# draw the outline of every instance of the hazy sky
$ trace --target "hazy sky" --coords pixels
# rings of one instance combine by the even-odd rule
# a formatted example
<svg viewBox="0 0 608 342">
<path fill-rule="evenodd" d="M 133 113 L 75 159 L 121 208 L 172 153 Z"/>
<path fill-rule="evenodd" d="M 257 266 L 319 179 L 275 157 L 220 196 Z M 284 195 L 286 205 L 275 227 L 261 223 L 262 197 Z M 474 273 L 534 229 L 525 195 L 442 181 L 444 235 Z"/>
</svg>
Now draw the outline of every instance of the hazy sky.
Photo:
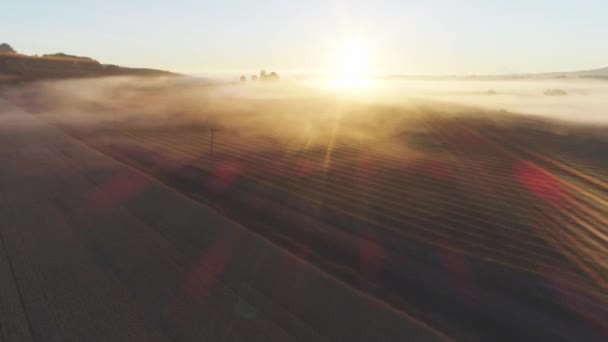
<svg viewBox="0 0 608 342">
<path fill-rule="evenodd" d="M 196 0 L 121 0 L 86 1 L 80 0 L 6 0 L 1 3 L 0 42 L 5 41 L 22 53 L 33 54 L 60 52 L 91 56 L 103 62 L 131 66 L 155 67 L 185 72 L 233 71 L 258 70 L 263 67 L 281 72 L 292 70 L 325 70 L 334 67 L 338 47 L 346 41 L 358 40 L 369 49 L 371 69 L 378 73 L 450 74 L 562 71 L 608 66 L 608 1 L 464 0 L 393 1 L 321 0 L 221 0 L 214 1 Z"/>
</svg>

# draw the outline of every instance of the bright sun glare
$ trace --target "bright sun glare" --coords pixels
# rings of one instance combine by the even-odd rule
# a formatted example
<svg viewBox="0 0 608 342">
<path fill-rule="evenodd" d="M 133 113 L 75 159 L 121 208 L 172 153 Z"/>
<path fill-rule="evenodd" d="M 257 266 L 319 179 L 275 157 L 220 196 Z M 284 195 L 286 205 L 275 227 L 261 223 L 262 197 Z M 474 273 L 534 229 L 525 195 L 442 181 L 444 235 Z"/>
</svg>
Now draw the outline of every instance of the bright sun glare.
<svg viewBox="0 0 608 342">
<path fill-rule="evenodd" d="M 356 41 L 352 41 L 343 45 L 341 49 L 338 52 L 336 59 L 335 74 L 335 79 L 331 81 L 336 86 L 344 88 L 359 88 L 367 86 L 369 83 L 368 75 L 369 67 L 369 56 L 368 49 L 362 44 Z"/>
</svg>

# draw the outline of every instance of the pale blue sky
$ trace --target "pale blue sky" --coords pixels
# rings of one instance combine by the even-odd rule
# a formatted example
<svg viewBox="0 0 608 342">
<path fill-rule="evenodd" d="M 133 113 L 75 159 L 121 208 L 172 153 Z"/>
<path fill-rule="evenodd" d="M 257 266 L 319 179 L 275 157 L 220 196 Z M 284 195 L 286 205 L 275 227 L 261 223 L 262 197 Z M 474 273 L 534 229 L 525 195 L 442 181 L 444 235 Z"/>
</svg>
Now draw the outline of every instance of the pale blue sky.
<svg viewBox="0 0 608 342">
<path fill-rule="evenodd" d="M 431 0 L 427 1 L 289 0 L 250 1 L 246 0 L 207 1 L 203 0 L 148 1 L 4 0 L 1 6 L 0 42 L 8 42 L 22 53 L 35 54 L 63 52 L 94 57 L 103 62 L 131 66 L 155 67 L 185 72 L 232 71 L 257 70 L 263 67 L 281 72 L 292 70 L 325 70 L 333 67 L 337 47 L 347 40 L 361 40 L 370 50 L 371 69 L 377 73 L 455 74 L 481 73 L 532 72 L 585 69 L 608 66 L 608 1 L 473 0 L 467 1 Z"/>
</svg>

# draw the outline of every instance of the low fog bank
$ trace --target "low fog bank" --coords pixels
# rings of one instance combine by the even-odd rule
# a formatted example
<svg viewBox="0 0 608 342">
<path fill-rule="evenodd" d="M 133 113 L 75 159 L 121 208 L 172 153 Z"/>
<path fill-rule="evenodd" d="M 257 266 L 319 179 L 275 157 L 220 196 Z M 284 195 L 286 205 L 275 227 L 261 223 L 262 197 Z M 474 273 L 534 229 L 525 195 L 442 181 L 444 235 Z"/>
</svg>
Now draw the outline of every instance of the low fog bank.
<svg viewBox="0 0 608 342">
<path fill-rule="evenodd" d="M 370 89 L 370 97 L 388 103 L 398 103 L 404 99 L 413 97 L 429 100 L 443 101 L 456 104 L 529 115 L 537 115 L 543 117 L 574 122 L 603 124 L 608 123 L 608 81 L 603 80 L 575 79 L 530 79 L 526 80 L 493 80 L 489 81 L 471 80 L 410 80 L 378 81 Z M 565 94 L 561 96 L 547 96 L 556 90 L 563 90 Z"/>
<path fill-rule="evenodd" d="M 167 78 L 151 79 L 129 78 L 107 78 L 103 79 L 40 82 L 5 89 L 0 96 L 31 113 L 54 120 L 94 128 L 116 126 L 146 128 L 212 128 L 241 135 L 259 135 L 313 142 L 326 143 L 327 139 L 346 138 L 359 140 L 376 139 L 394 135 L 397 127 L 403 127 L 402 122 L 408 121 L 424 112 L 419 106 L 402 104 L 398 107 L 358 102 L 346 96 L 339 96 L 298 83 L 262 84 L 245 84 L 225 82 L 215 82 L 194 78 Z"/>
<path fill-rule="evenodd" d="M 261 135 L 324 142 L 328 139 L 351 138 L 361 142 L 395 137 L 404 132 L 425 130 L 419 119 L 439 118 L 444 116 L 463 115 L 513 122 L 521 119 L 520 124 L 562 128 L 572 122 L 600 129 L 608 122 L 608 82 L 575 80 L 525 81 L 379 81 L 364 88 L 340 88 L 321 82 L 283 82 L 279 84 L 267 84 L 220 82 L 196 78 L 164 78 L 150 79 L 118 77 L 114 78 L 53 81 L 25 84 L 6 88 L 0 91 L 0 97 L 29 112 L 56 120 L 94 127 L 127 123 L 141 127 L 190 127 L 211 128 L 236 132 L 243 135 Z M 546 96 L 543 92 L 547 89 L 562 89 L 568 94 L 564 96 Z M 521 114 L 540 114 L 537 120 Z"/>
</svg>

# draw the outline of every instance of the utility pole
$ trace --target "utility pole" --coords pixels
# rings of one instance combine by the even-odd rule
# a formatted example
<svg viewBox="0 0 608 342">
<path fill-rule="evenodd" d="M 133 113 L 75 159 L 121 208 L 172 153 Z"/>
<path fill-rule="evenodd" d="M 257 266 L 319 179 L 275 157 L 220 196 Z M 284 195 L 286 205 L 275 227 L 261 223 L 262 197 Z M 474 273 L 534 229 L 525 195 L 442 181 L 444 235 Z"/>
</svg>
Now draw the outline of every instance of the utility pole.
<svg viewBox="0 0 608 342">
<path fill-rule="evenodd" d="M 214 133 L 215 129 L 213 128 L 211 129 L 210 144 L 210 152 L 211 160 L 213 160 L 213 149 L 214 137 Z"/>
</svg>

